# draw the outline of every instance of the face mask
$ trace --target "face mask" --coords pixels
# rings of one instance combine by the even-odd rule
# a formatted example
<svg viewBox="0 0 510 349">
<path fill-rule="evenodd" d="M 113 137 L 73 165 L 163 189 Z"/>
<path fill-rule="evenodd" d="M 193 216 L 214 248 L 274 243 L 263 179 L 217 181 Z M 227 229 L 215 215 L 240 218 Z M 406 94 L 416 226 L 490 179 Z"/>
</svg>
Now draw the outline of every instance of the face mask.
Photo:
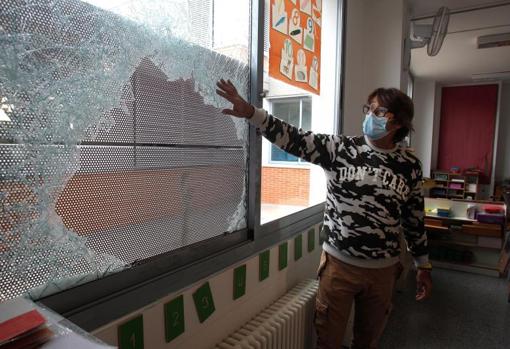
<svg viewBox="0 0 510 349">
<path fill-rule="evenodd" d="M 378 117 L 371 113 L 367 114 L 363 123 L 363 133 L 371 139 L 377 140 L 385 136 L 390 132 L 386 130 L 387 118 L 385 117 Z"/>
</svg>

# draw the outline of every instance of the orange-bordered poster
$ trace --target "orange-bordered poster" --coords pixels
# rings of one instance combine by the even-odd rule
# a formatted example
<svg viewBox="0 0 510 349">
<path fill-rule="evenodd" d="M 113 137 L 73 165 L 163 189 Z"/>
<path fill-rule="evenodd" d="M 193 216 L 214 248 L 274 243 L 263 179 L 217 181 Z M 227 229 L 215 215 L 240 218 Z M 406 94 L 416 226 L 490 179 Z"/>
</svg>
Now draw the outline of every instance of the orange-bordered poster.
<svg viewBox="0 0 510 349">
<path fill-rule="evenodd" d="M 270 0 L 270 44 L 269 67 L 269 76 L 314 93 L 320 94 L 320 70 L 321 48 L 322 4 L 322 0 Z"/>
</svg>

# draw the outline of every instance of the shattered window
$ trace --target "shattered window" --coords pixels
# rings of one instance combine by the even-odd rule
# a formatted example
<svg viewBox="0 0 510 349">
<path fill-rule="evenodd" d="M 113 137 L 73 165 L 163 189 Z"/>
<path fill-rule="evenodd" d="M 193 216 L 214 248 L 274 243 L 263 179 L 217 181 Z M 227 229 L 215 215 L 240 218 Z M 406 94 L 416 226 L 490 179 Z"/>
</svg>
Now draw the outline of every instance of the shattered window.
<svg viewBox="0 0 510 349">
<path fill-rule="evenodd" d="M 226 103 L 215 96 L 215 82 L 222 77 L 231 79 L 246 98 L 249 88 L 249 0 L 86 0 L 2 0 L 0 4 L 0 222 L 0 301 L 26 293 L 37 298 L 119 271 L 138 261 L 246 227 L 247 123 L 220 114 Z"/>
</svg>

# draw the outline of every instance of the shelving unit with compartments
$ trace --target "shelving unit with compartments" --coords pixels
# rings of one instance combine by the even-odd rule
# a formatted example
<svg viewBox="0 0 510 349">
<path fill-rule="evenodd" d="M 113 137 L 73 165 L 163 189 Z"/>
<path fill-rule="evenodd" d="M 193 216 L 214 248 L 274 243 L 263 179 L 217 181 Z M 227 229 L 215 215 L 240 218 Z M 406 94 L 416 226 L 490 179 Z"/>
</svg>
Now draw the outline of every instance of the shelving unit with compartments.
<svg viewBox="0 0 510 349">
<path fill-rule="evenodd" d="M 479 179 L 478 173 L 466 171 L 462 174 L 440 171 L 434 171 L 432 177 L 435 183 L 435 184 L 430 190 L 430 197 L 436 198 L 459 199 L 463 199 L 474 200 L 478 199 Z"/>
</svg>

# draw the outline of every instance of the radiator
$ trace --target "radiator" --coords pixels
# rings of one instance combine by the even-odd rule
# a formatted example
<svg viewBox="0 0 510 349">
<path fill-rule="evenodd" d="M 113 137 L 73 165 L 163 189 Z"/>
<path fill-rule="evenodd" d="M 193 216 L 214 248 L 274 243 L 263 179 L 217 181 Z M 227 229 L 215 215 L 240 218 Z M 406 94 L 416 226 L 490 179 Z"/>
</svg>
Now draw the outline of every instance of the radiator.
<svg viewBox="0 0 510 349">
<path fill-rule="evenodd" d="M 216 349 L 246 349 L 250 348 L 271 349 L 308 349 L 314 347 L 313 317 L 315 305 L 315 298 L 318 287 L 318 281 L 309 279 L 301 282 L 235 332 L 214 347 Z"/>
</svg>

